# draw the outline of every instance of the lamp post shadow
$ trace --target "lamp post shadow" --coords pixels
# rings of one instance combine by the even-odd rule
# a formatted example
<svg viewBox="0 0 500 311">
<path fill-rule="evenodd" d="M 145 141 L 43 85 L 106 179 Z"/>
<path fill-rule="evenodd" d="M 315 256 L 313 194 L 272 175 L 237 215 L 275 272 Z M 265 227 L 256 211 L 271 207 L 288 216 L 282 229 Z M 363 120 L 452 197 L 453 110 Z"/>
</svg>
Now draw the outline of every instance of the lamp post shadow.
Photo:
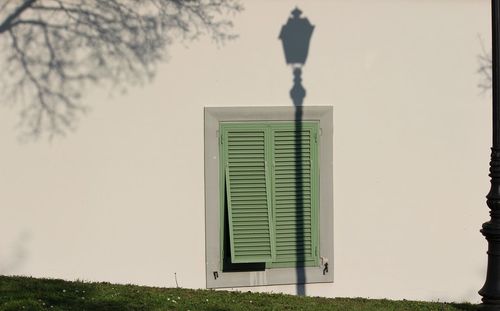
<svg viewBox="0 0 500 311">
<path fill-rule="evenodd" d="M 308 54 L 310 41 L 314 28 L 306 18 L 301 17 L 302 11 L 296 7 L 292 12 L 286 23 L 281 29 L 279 38 L 282 42 L 285 55 L 286 63 L 293 66 L 294 84 L 290 91 L 290 95 L 295 109 L 294 118 L 294 176 L 293 184 L 295 185 L 294 191 L 296 204 L 294 213 L 295 219 L 295 263 L 296 271 L 297 295 L 306 296 L 306 291 L 305 284 L 307 283 L 306 272 L 307 251 L 306 246 L 306 239 L 305 204 L 304 200 L 305 196 L 304 171 L 303 157 L 302 153 L 303 147 L 303 126 L 303 101 L 306 95 L 306 91 L 302 85 L 301 68 L 305 64 Z"/>
<path fill-rule="evenodd" d="M 290 95 L 295 109 L 294 117 L 295 121 L 294 127 L 295 153 L 295 159 L 296 163 L 295 168 L 295 176 L 297 208 L 296 212 L 297 222 L 295 231 L 295 235 L 297 246 L 297 265 L 296 270 L 297 286 L 296 291 L 298 296 L 305 296 L 306 294 L 305 284 L 306 284 L 305 266 L 300 264 L 300 260 L 305 261 L 305 245 L 300 242 L 305 240 L 304 215 L 304 193 L 302 173 L 303 172 L 302 149 L 302 129 L 303 111 L 302 107 L 303 101 L 306 95 L 306 91 L 301 83 L 301 68 L 295 68 L 293 72 L 294 76 L 294 83 L 293 87 L 290 91 Z"/>
</svg>

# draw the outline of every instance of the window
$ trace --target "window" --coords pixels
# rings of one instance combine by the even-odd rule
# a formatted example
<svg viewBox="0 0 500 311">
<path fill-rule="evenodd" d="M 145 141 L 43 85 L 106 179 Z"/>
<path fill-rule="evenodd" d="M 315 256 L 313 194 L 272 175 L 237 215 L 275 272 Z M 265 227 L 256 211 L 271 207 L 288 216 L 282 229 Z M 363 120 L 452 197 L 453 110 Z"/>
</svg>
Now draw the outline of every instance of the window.
<svg viewBox="0 0 500 311">
<path fill-rule="evenodd" d="M 319 266 L 317 239 L 318 234 L 317 215 L 318 187 L 317 144 L 318 122 L 269 122 L 265 123 L 245 122 L 222 122 L 220 126 L 220 144 L 221 220 L 227 216 L 228 221 L 223 229 L 230 234 L 222 234 L 221 239 L 229 238 L 230 249 L 223 248 L 223 257 L 231 263 L 266 263 L 266 267 Z"/>
<path fill-rule="evenodd" d="M 207 288 L 318 282 L 333 282 L 332 173 L 332 107 L 303 107 L 303 119 L 299 122 L 294 121 L 294 107 L 265 107 L 259 108 L 205 108 L 205 179 Z M 329 259 L 329 271 L 325 272 L 320 257 Z M 299 279 L 297 272 L 300 268 L 304 275 Z"/>
</svg>

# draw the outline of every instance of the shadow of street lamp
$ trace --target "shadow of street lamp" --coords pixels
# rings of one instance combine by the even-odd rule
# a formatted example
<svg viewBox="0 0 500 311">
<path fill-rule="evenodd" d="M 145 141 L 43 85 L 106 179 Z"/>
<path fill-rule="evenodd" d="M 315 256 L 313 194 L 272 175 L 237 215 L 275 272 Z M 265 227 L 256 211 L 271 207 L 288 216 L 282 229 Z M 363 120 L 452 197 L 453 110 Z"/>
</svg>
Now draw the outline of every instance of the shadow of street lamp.
<svg viewBox="0 0 500 311">
<path fill-rule="evenodd" d="M 295 180 L 294 181 L 295 188 L 293 190 L 296 199 L 295 214 L 297 222 L 294 226 L 295 235 L 296 271 L 297 295 L 306 296 L 305 285 L 306 281 L 305 264 L 306 251 L 304 242 L 306 233 L 303 224 L 305 212 L 304 196 L 306 195 L 303 184 L 303 179 L 302 139 L 303 131 L 301 122 L 303 118 L 302 104 L 307 92 L 301 84 L 301 68 L 305 64 L 308 54 L 310 41 L 314 27 L 307 19 L 301 17 L 302 11 L 296 7 L 291 13 L 291 16 L 281 30 L 279 37 L 282 43 L 287 64 L 293 68 L 294 84 L 290 92 L 291 97 L 295 108 L 294 139 L 294 159 L 295 163 L 293 163 Z"/>
</svg>

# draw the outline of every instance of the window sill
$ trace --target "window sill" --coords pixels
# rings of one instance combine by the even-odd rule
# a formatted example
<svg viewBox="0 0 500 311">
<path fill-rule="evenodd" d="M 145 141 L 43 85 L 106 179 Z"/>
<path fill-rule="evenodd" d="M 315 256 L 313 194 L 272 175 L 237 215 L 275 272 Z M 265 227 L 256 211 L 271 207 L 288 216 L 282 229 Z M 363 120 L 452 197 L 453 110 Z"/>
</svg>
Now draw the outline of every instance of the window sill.
<svg viewBox="0 0 500 311">
<path fill-rule="evenodd" d="M 216 280 L 213 274 L 207 278 L 207 288 L 223 288 L 240 287 L 261 286 L 274 285 L 297 284 L 322 283 L 327 282 L 333 282 L 333 271 L 323 274 L 323 268 L 319 267 L 305 267 L 303 268 L 279 268 L 267 269 L 263 271 L 241 272 L 217 272 L 218 276 Z"/>
</svg>

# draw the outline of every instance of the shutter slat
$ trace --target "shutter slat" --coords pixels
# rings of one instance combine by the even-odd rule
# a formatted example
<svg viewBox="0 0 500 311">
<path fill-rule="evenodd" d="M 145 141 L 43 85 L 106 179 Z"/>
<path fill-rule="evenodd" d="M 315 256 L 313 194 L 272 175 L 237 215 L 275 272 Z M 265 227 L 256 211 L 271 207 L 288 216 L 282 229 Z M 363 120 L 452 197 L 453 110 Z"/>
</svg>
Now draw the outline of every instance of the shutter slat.
<svg viewBox="0 0 500 311">
<path fill-rule="evenodd" d="M 233 209 L 237 209 L 239 214 L 240 213 L 242 214 L 246 213 L 263 212 L 267 213 L 267 210 L 262 208 L 250 205 L 248 205 L 242 206 L 244 205 L 236 207 L 233 206 Z"/>
<path fill-rule="evenodd" d="M 292 212 L 287 211 L 283 212 L 278 211 L 277 210 L 276 215 L 283 219 L 292 218 L 296 219 L 300 218 L 300 216 L 296 214 L 298 213 Z M 310 211 L 306 211 L 305 210 L 304 215 L 308 215 L 312 213 Z"/>
<path fill-rule="evenodd" d="M 245 194 L 238 193 L 233 195 L 233 197 L 261 197 L 266 195 L 266 191 L 259 188 L 249 188 L 247 193 Z"/>
<path fill-rule="evenodd" d="M 252 226 L 266 228 L 266 224 L 262 225 L 257 225 L 268 220 L 268 215 L 260 216 L 254 216 L 252 217 L 244 215 L 245 216 L 233 217 L 233 224 L 238 225 L 250 225 Z"/>
<path fill-rule="evenodd" d="M 286 182 L 282 181 L 281 184 L 276 186 L 276 189 L 284 189 L 284 190 L 292 188 L 296 189 L 299 188 L 305 188 L 310 189 L 311 184 L 308 182 L 300 183 L 290 182 Z"/>
<path fill-rule="evenodd" d="M 259 243 L 267 241 L 265 236 L 254 236 L 252 237 L 240 237 L 235 240 L 240 241 L 240 243 Z"/>
<path fill-rule="evenodd" d="M 244 168 L 261 168 L 260 166 L 255 163 L 249 164 L 248 164 L 244 162 L 240 163 L 230 163 L 229 166 L 231 168 L 243 167 Z"/>
<path fill-rule="evenodd" d="M 263 211 L 255 212 L 244 212 L 243 210 L 238 214 L 240 215 L 234 215 L 235 219 L 241 218 L 254 217 L 267 217 L 267 213 Z"/>
<path fill-rule="evenodd" d="M 289 191 L 278 191 L 276 192 L 276 196 L 281 197 L 302 197 L 302 198 L 306 197 L 310 197 L 310 190 L 299 190 L 299 188 L 297 192 Z M 297 193 L 298 192 L 300 193 Z"/>
<path fill-rule="evenodd" d="M 253 158 L 250 158 L 246 159 L 232 159 L 231 162 L 233 164 L 245 164 L 248 166 L 253 166 L 258 164 L 259 163 L 263 163 L 261 162 L 265 160 L 263 159 Z"/>
<path fill-rule="evenodd" d="M 259 177 L 261 175 L 262 175 L 263 172 L 257 171 L 242 171 L 238 172 L 238 174 L 239 177 L 244 176 L 249 176 L 248 178 L 252 177 L 250 176 Z M 235 176 L 231 176 L 232 179 Z"/>
<path fill-rule="evenodd" d="M 300 238 L 300 239 L 295 236 L 290 236 L 284 235 L 280 236 L 280 238 L 283 243 L 290 242 L 297 242 L 306 241 L 310 239 L 310 233 L 305 233 L 303 237 Z"/>
</svg>

